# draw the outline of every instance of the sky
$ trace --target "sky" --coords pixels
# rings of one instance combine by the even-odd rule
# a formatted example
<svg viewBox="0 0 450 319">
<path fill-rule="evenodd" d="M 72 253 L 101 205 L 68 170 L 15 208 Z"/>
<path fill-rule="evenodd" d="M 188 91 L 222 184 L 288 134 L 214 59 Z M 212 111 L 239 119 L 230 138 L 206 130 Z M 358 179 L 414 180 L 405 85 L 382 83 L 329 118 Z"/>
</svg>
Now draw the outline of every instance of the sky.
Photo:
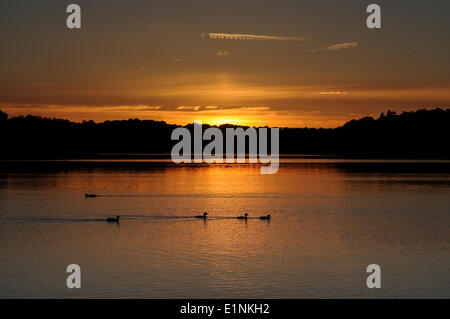
<svg viewBox="0 0 450 319">
<path fill-rule="evenodd" d="M 448 0 L 421 1 L 411 0 L 384 1 L 342 0 L 217 1 L 81 0 L 42 0 L 38 1 L 0 0 L 0 108 L 13 116 L 29 114 L 70 119 L 74 121 L 90 120 L 101 121 L 133 118 L 163 120 L 169 123 L 183 125 L 197 121 L 213 124 L 233 123 L 243 125 L 297 127 L 336 127 L 351 119 L 366 116 L 378 116 L 389 109 L 400 112 L 425 108 L 450 108 L 450 24 L 448 19 L 450 4 Z M 366 25 L 366 6 L 375 2 L 381 6 L 382 29 L 368 29 Z M 81 6 L 81 29 L 67 29 L 66 24 L 66 8 L 71 2 Z"/>
</svg>

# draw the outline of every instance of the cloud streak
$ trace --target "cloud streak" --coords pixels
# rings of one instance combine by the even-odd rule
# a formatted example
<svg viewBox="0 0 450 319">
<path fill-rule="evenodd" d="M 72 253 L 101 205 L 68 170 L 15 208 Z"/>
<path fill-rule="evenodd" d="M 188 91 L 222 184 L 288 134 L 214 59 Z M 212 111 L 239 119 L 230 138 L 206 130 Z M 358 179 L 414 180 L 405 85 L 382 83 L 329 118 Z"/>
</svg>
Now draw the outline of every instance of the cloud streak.
<svg viewBox="0 0 450 319">
<path fill-rule="evenodd" d="M 345 95 L 349 93 L 345 91 L 323 91 L 325 92 L 321 92 L 318 94 L 323 95 Z"/>
<path fill-rule="evenodd" d="M 178 105 L 177 110 L 181 110 L 196 111 L 200 110 L 201 106 L 179 106 Z"/>
<path fill-rule="evenodd" d="M 227 52 L 229 51 L 223 50 L 219 50 L 216 55 L 218 56 L 225 57 L 231 56 L 231 53 Z"/>
<path fill-rule="evenodd" d="M 336 51 L 345 49 L 349 48 L 353 48 L 358 47 L 358 42 L 344 42 L 346 43 L 341 43 L 317 49 L 314 49 L 301 51 L 301 53 L 314 53 L 322 51 Z"/>
<path fill-rule="evenodd" d="M 342 43 L 329 46 L 322 49 L 322 50 L 327 51 L 333 51 L 345 49 L 350 48 L 354 48 L 358 46 L 358 43 L 356 42 L 348 42 L 346 43 Z"/>
<path fill-rule="evenodd" d="M 228 40 L 249 40 L 272 41 L 302 41 L 308 39 L 304 37 L 295 37 L 274 35 L 264 35 L 246 34 L 242 34 L 220 33 L 208 33 L 208 35 L 209 39 Z"/>
</svg>

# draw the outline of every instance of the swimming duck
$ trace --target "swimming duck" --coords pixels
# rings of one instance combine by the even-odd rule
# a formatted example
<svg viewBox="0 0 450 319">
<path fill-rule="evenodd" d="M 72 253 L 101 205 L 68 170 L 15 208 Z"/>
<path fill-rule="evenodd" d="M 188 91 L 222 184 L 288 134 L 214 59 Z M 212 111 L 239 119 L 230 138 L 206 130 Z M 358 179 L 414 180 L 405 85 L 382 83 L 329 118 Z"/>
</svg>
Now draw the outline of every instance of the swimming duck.
<svg viewBox="0 0 450 319">
<path fill-rule="evenodd" d="M 248 213 L 244 213 L 246 214 L 244 216 L 240 216 L 236 218 L 238 219 L 242 219 L 247 220 L 248 218 Z"/>
<path fill-rule="evenodd" d="M 194 217 L 196 218 L 201 218 L 206 219 L 208 214 L 207 212 L 204 212 L 203 215 L 200 215 Z"/>
<path fill-rule="evenodd" d="M 264 220 L 270 220 L 271 216 L 269 213 L 267 216 L 263 216 L 259 217 L 259 219 Z"/>
<path fill-rule="evenodd" d="M 94 194 L 89 194 L 85 193 L 85 198 L 93 198 L 98 196 Z"/>
<path fill-rule="evenodd" d="M 109 222 L 114 223 L 112 222 L 116 223 L 119 223 L 120 216 L 116 216 L 116 218 L 107 218 L 106 221 Z"/>
</svg>

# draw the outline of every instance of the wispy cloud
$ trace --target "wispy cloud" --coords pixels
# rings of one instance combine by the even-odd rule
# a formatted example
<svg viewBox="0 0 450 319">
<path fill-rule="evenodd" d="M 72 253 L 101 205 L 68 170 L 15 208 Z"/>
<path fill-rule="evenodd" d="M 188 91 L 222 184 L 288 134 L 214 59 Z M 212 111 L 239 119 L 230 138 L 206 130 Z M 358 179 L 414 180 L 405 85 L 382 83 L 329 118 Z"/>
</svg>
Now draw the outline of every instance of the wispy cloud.
<svg viewBox="0 0 450 319">
<path fill-rule="evenodd" d="M 3 107 L 8 107 L 20 109 L 31 109 L 35 108 L 48 110 L 57 109 L 65 109 L 69 111 L 73 111 L 88 112 L 85 110 L 90 110 L 97 109 L 103 111 L 155 111 L 160 110 L 165 107 L 161 105 L 146 105 L 142 104 L 132 105 L 78 105 L 56 104 L 28 104 L 22 103 L 18 104 L 14 103 L 4 103 L 0 101 L 0 105 Z"/>
<path fill-rule="evenodd" d="M 231 56 L 231 53 L 225 50 L 219 50 L 216 55 L 218 56 L 225 57 Z"/>
<path fill-rule="evenodd" d="M 350 48 L 354 48 L 358 46 L 358 43 L 356 42 L 348 42 L 346 43 L 342 43 L 329 46 L 322 49 L 322 50 L 329 51 L 333 51 L 345 49 Z"/>
<path fill-rule="evenodd" d="M 317 49 L 314 49 L 301 51 L 301 53 L 313 53 L 321 51 L 334 51 L 341 50 L 349 48 L 353 48 L 358 47 L 358 42 L 345 42 L 347 43 L 342 43 L 336 44 L 329 46 Z"/>
<path fill-rule="evenodd" d="M 220 33 L 208 33 L 208 35 L 209 39 L 230 40 L 252 40 L 275 41 L 302 41 L 308 39 L 304 37 L 292 37 L 288 36 L 270 35 L 266 35 L 244 34 L 240 34 Z M 202 34 L 203 37 L 206 34 Z"/>
<path fill-rule="evenodd" d="M 199 110 L 201 106 L 179 106 L 178 105 L 177 110 L 190 110 L 197 111 Z"/>
<path fill-rule="evenodd" d="M 348 92 L 342 91 L 324 91 L 326 92 L 321 92 L 318 94 L 323 95 L 344 95 L 348 94 Z"/>
</svg>

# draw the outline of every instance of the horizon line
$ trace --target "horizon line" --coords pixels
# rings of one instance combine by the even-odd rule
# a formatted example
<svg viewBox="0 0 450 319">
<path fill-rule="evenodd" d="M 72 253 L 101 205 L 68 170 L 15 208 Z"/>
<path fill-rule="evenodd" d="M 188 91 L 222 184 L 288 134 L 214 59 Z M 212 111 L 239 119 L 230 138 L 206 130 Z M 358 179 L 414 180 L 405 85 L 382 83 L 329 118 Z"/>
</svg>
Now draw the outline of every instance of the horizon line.
<svg viewBox="0 0 450 319">
<path fill-rule="evenodd" d="M 184 125 L 179 124 L 171 123 L 165 120 L 148 119 L 144 119 L 136 117 L 134 118 L 130 117 L 127 119 L 95 121 L 93 119 L 77 121 L 66 118 L 60 117 L 51 117 L 43 115 L 35 115 L 31 114 L 21 115 L 17 115 L 10 118 L 8 112 L 4 111 L 0 108 L 0 113 L 4 113 L 8 115 L 7 120 L 23 117 L 24 118 L 31 117 L 38 118 L 46 120 L 56 120 L 67 121 L 71 123 L 84 124 L 82 123 L 92 122 L 96 124 L 103 124 L 107 122 L 124 122 L 132 120 L 145 121 L 161 122 L 167 125 L 171 126 L 186 127 L 194 125 L 197 122 L 201 122 L 201 125 L 220 128 L 226 126 L 240 127 L 267 128 L 294 129 L 316 129 L 331 130 L 339 128 L 352 121 L 357 121 L 366 118 L 371 118 L 376 120 L 387 114 L 390 112 L 397 116 L 406 113 L 415 113 L 421 111 L 435 111 L 439 110 L 444 111 L 450 111 L 450 108 L 444 108 L 436 107 L 432 109 L 420 108 L 411 111 L 407 111 L 403 110 L 397 114 L 397 111 L 388 110 L 381 112 L 377 119 L 370 114 L 358 118 L 354 118 L 345 122 L 345 123 L 339 126 L 327 128 L 321 127 L 310 127 L 306 126 L 300 127 L 278 126 L 273 126 L 265 125 L 261 126 L 249 125 L 241 125 L 229 123 L 224 123 L 219 125 L 215 124 L 211 124 L 200 120 L 195 120 L 191 123 L 188 123 Z"/>
</svg>

